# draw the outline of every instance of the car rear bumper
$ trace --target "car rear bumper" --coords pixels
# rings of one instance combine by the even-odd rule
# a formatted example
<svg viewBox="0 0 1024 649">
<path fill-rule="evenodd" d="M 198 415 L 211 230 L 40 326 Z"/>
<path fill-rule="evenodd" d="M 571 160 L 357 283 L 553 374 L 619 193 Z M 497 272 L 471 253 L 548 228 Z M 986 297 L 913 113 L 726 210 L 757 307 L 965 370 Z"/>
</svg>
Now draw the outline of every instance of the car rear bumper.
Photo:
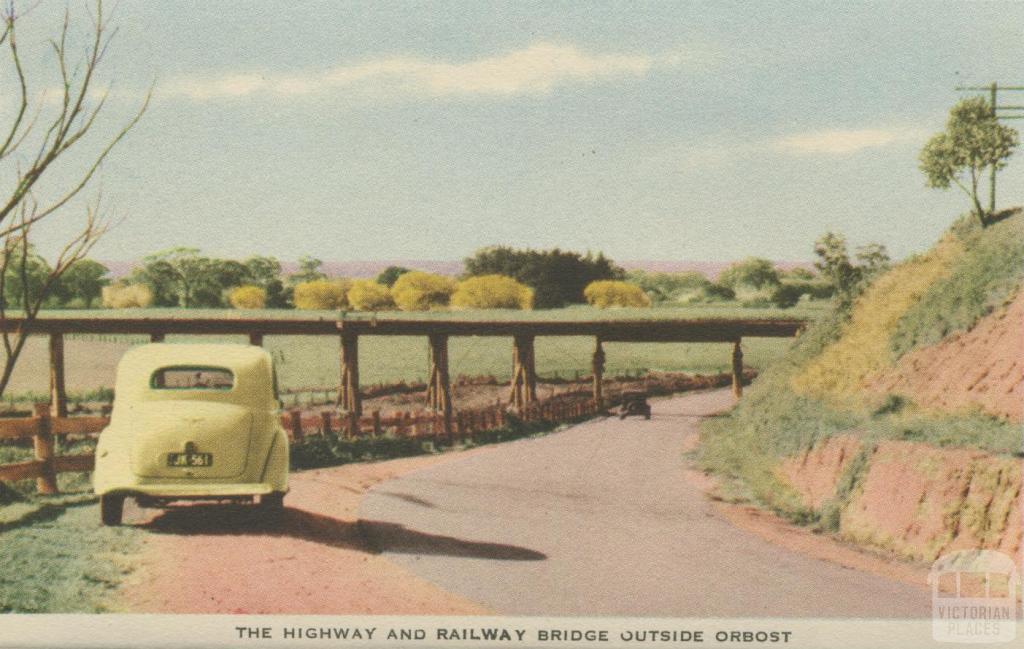
<svg viewBox="0 0 1024 649">
<path fill-rule="evenodd" d="M 274 492 L 273 484 L 267 483 L 237 483 L 233 484 L 215 483 L 190 483 L 186 484 L 163 484 L 135 485 L 123 488 L 115 488 L 107 490 L 104 494 L 132 496 L 145 496 L 161 498 L 173 497 L 180 498 L 221 498 L 262 495 Z"/>
</svg>

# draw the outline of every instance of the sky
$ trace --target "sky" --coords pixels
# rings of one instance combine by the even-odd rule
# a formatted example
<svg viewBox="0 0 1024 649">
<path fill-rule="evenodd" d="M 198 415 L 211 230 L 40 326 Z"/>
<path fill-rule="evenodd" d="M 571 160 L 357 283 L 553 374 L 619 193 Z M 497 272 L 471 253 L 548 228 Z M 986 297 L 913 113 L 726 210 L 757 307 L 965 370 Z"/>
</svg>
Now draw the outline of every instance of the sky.
<svg viewBox="0 0 1024 649">
<path fill-rule="evenodd" d="M 554 2 L 239 2 L 119 0 L 112 22 L 119 28 L 98 75 L 111 89 L 103 119 L 90 140 L 39 191 L 52 193 L 136 109 L 151 86 L 155 95 L 141 122 L 110 156 L 92 190 L 116 225 L 94 249 L 94 258 L 129 261 L 172 246 L 194 246 L 211 255 L 240 258 L 259 253 L 290 261 L 307 254 L 326 260 L 460 259 L 489 244 L 602 251 L 617 260 L 719 261 L 758 256 L 781 260 L 810 260 L 815 238 L 827 230 L 843 232 L 854 246 L 877 240 L 898 258 L 927 249 L 969 202 L 961 193 L 926 189 L 916 158 L 927 137 L 940 130 L 960 84 L 1024 84 L 1024 3 Z M 87 2 L 43 2 L 24 18 L 19 38 L 30 73 L 30 91 L 44 102 L 56 79 L 45 39 L 55 33 L 63 7 L 70 6 L 73 36 L 88 30 Z M 41 251 L 53 251 L 84 210 L 80 203 L 36 233 Z M 1024 162 L 1016 161 L 1000 177 L 1000 203 L 1024 202 Z M 0 116 L 10 117 L 12 77 L 0 75 Z"/>
</svg>

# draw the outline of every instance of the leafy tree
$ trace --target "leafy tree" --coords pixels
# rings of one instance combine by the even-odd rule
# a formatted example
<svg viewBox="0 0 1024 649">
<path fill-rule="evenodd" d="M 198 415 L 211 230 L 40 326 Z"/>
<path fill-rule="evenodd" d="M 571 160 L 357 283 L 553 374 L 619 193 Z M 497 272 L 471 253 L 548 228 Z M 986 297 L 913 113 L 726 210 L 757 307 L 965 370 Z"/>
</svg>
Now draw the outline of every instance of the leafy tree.
<svg viewBox="0 0 1024 649">
<path fill-rule="evenodd" d="M 861 270 L 862 278 L 868 280 L 885 271 L 891 268 L 891 259 L 886 248 L 883 244 L 875 243 L 870 243 L 856 248 L 855 257 Z"/>
<path fill-rule="evenodd" d="M 58 284 L 56 292 L 60 295 L 61 301 L 64 305 L 73 300 L 77 300 L 86 308 L 91 308 L 96 300 L 100 298 L 103 287 L 109 284 L 109 279 L 105 279 L 109 269 L 101 263 L 88 259 L 81 259 L 70 265 L 61 277 Z"/>
<path fill-rule="evenodd" d="M 751 257 L 732 264 L 720 273 L 717 282 L 736 291 L 742 287 L 758 290 L 763 288 L 777 286 L 780 282 L 779 273 L 772 262 L 766 259 Z"/>
<path fill-rule="evenodd" d="M 132 283 L 140 282 L 146 284 L 152 291 L 155 303 L 160 306 L 177 306 L 183 308 L 198 306 L 196 296 L 204 297 L 209 291 L 209 285 L 214 278 L 212 260 L 200 255 L 199 249 L 184 247 L 177 247 L 144 257 L 144 267 L 131 277 Z"/>
<path fill-rule="evenodd" d="M 556 308 L 568 304 L 584 302 L 583 289 L 593 281 L 605 279 L 622 279 L 626 274 L 602 254 L 582 254 L 556 249 L 542 251 L 529 249 L 519 250 L 504 246 L 496 246 L 479 250 L 464 262 L 466 276 L 499 275 L 508 276 L 534 289 L 534 307 L 539 308 Z"/>
<path fill-rule="evenodd" d="M 834 289 L 834 295 L 844 304 L 848 304 L 879 274 L 891 267 L 891 260 L 884 244 L 872 243 L 858 247 L 855 256 L 855 262 L 850 259 L 845 237 L 838 233 L 827 232 L 815 241 L 815 253 L 818 257 L 815 266 Z M 807 286 L 812 295 L 820 294 L 812 283 Z"/>
<path fill-rule="evenodd" d="M 272 257 L 262 256 L 251 256 L 243 262 L 248 278 L 257 286 L 265 286 L 269 283 L 280 278 L 282 270 L 280 262 L 276 259 Z"/>
<path fill-rule="evenodd" d="M 46 286 L 51 277 L 52 269 L 46 260 L 37 254 L 33 246 L 29 245 L 28 250 L 24 253 L 20 250 L 5 252 L 0 250 L 0 259 L 4 268 L 3 283 L 3 290 L 0 294 L 4 307 L 16 307 L 23 308 L 28 304 L 45 301 L 54 291 Z"/>
<path fill-rule="evenodd" d="M 327 279 L 327 275 L 320 270 L 323 262 L 319 259 L 309 256 L 301 256 L 298 261 L 299 267 L 298 271 L 288 276 L 288 283 L 293 286 L 303 283 Z"/>
<path fill-rule="evenodd" d="M 806 268 L 797 266 L 787 271 L 780 272 L 780 278 L 784 280 L 787 279 L 805 281 L 810 281 L 815 279 L 815 274 Z"/>
<path fill-rule="evenodd" d="M 404 274 L 410 272 L 410 269 L 404 267 L 391 265 L 384 269 L 376 278 L 376 283 L 383 285 L 389 288 L 392 287 L 399 277 Z"/>
<path fill-rule="evenodd" d="M 926 183 L 929 187 L 947 189 L 954 183 L 971 199 L 976 216 L 983 227 L 988 224 L 988 218 L 979 198 L 979 184 L 984 168 L 991 167 L 994 173 L 1004 167 L 1018 144 L 1018 134 L 1016 130 L 999 123 L 990 104 L 981 96 L 961 100 L 951 109 L 945 131 L 934 135 L 926 144 L 919 156 L 920 168 L 926 176 Z"/>
<path fill-rule="evenodd" d="M 845 236 L 831 232 L 827 232 L 815 241 L 814 251 L 818 258 L 815 265 L 823 277 L 827 279 L 835 289 L 836 295 L 845 301 L 851 299 L 862 277 L 862 272 L 850 260 Z"/>
<path fill-rule="evenodd" d="M 290 291 L 286 288 L 281 277 L 282 270 L 280 262 L 273 257 L 253 256 L 243 262 L 247 270 L 248 278 L 248 283 L 263 288 L 265 292 L 265 308 L 288 308 L 291 297 Z"/>
</svg>

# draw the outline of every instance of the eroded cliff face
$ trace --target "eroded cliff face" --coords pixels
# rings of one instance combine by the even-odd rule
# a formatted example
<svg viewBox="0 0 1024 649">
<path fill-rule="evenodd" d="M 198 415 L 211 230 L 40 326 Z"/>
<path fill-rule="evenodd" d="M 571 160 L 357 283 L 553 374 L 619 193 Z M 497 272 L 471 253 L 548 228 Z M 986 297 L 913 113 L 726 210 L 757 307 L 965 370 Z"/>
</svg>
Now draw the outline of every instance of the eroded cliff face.
<svg viewBox="0 0 1024 649">
<path fill-rule="evenodd" d="M 895 366 L 872 378 L 867 385 L 869 391 L 880 394 L 904 394 L 920 407 L 947 412 L 955 412 L 973 408 L 1019 423 L 1024 422 L 1024 290 L 1003 308 L 983 318 L 968 332 L 953 334 L 935 345 L 914 350 L 900 359 Z"/>
<path fill-rule="evenodd" d="M 886 549 L 911 559 L 931 561 L 945 553 L 958 549 L 979 548 L 998 550 L 1015 557 L 1021 552 L 1022 522 L 1022 460 L 965 449 L 942 449 L 915 442 L 894 441 L 866 442 L 853 434 L 828 438 L 805 453 L 786 459 L 778 468 L 779 477 L 799 495 L 805 506 L 819 512 L 833 511 L 840 536 L 857 543 Z"/>
</svg>

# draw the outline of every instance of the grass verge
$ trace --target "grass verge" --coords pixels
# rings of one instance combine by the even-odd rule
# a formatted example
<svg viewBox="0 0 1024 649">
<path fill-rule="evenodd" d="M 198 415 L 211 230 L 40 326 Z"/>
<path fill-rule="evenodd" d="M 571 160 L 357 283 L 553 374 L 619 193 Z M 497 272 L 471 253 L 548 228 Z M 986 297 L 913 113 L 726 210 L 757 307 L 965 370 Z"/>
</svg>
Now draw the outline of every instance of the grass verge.
<svg viewBox="0 0 1024 649">
<path fill-rule="evenodd" d="M 14 517 L 11 508 L 25 507 L 24 503 L 0 507 L 0 518 L 12 519 L 8 524 L 0 523 L 0 613 L 91 613 L 108 612 L 114 608 L 111 596 L 127 574 L 133 569 L 133 557 L 144 533 L 129 527 L 100 527 L 98 507 L 92 494 L 74 494 L 55 497 L 33 499 L 31 512 Z"/>
</svg>

